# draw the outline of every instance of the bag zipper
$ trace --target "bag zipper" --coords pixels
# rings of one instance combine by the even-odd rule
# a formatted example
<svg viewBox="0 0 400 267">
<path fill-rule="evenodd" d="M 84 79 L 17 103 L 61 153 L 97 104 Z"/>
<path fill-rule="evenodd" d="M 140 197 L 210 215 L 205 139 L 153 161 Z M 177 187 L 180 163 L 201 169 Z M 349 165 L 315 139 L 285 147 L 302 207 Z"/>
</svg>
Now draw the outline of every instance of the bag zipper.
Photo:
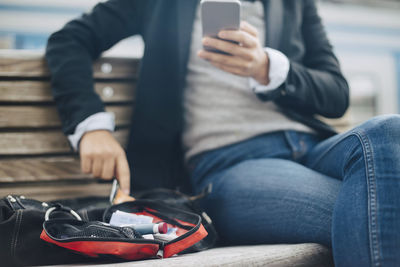
<svg viewBox="0 0 400 267">
<path fill-rule="evenodd" d="M 168 245 L 179 241 L 184 239 L 196 232 L 200 227 L 201 225 L 201 218 L 199 215 L 195 214 L 192 214 L 198 216 L 200 220 L 194 227 L 189 230 L 184 234 L 166 243 L 168 244 Z M 144 210 L 147 212 L 160 218 L 165 217 L 161 215 L 163 214 L 159 214 L 159 212 L 155 212 L 151 211 L 146 208 Z M 178 227 L 180 227 L 184 229 L 184 228 L 182 227 L 186 225 L 181 225 L 178 221 L 174 222 L 179 224 Z M 163 217 L 160 217 L 161 216 Z"/>
<path fill-rule="evenodd" d="M 5 198 L 8 200 L 7 203 L 10 208 L 14 211 L 19 210 L 13 205 L 19 205 L 20 207 L 20 204 L 16 201 L 18 200 L 11 195 L 9 195 Z"/>
<path fill-rule="evenodd" d="M 164 252 L 165 242 L 159 241 L 160 242 L 159 249 L 156 255 L 156 257 L 160 259 L 164 258 Z"/>
<path fill-rule="evenodd" d="M 25 196 L 22 195 L 18 197 L 15 197 L 11 195 L 9 195 L 5 198 L 9 201 L 6 201 L 6 202 L 10 208 L 14 211 L 21 209 L 27 209 L 21 201 L 26 199 Z M 42 202 L 41 205 L 45 209 L 49 207 L 49 206 L 46 202 Z M 27 200 L 28 202 L 28 199 Z"/>
</svg>

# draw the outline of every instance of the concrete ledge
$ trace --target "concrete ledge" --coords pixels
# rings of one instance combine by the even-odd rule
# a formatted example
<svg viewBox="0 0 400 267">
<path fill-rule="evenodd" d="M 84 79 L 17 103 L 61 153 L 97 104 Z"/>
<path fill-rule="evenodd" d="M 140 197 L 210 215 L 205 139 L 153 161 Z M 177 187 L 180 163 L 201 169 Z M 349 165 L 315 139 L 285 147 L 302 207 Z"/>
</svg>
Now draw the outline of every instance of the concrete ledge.
<svg viewBox="0 0 400 267">
<path fill-rule="evenodd" d="M 155 259 L 131 262 L 94 265 L 97 266 L 108 266 L 119 267 L 132 266 L 137 267 L 152 266 L 156 267 L 161 266 L 226 266 L 241 266 L 245 267 L 252 266 L 280 266 L 301 267 L 305 266 L 320 267 L 326 267 L 333 266 L 333 262 L 331 252 L 323 246 L 316 244 L 305 244 L 287 245 L 283 244 L 281 245 L 267 245 L 245 246 L 224 247 L 211 249 L 203 252 L 182 255 L 166 259 Z M 72 265 L 75 266 L 89 266 L 87 265 Z"/>
</svg>

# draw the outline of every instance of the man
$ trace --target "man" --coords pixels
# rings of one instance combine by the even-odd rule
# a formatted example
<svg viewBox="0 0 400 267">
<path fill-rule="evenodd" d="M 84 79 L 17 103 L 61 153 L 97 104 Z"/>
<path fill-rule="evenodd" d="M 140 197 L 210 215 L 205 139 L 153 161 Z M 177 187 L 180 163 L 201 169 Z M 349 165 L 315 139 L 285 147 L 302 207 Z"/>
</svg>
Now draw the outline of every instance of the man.
<svg viewBox="0 0 400 267">
<path fill-rule="evenodd" d="M 399 136 L 399 116 L 379 117 L 345 134 L 335 135 L 331 128 L 314 118 L 316 114 L 333 118 L 342 116 L 348 107 L 348 85 L 343 77 L 312 0 L 294 1 L 242 1 L 243 21 L 239 31 L 221 31 L 220 38 L 239 42 L 239 46 L 212 38 L 201 39 L 201 24 L 197 0 L 136 0 L 112 0 L 96 6 L 91 13 L 71 22 L 50 37 L 46 55 L 52 75 L 54 95 L 63 123 L 63 130 L 69 137 L 72 145 L 80 151 L 82 171 L 107 180 L 115 176 L 127 194 L 132 180 L 132 191 L 162 186 L 171 187 L 190 179 L 194 192 L 198 192 L 209 183 L 213 183 L 213 191 L 204 201 L 203 205 L 210 214 L 222 238 L 229 243 L 280 243 L 317 242 L 332 247 L 336 265 L 341 266 L 392 264 L 399 260 L 395 255 L 400 246 L 399 241 L 400 211 L 400 200 L 392 197 L 400 191 Z M 143 37 L 146 48 L 141 64 L 133 121 L 126 158 L 124 151 L 110 134 L 113 129 L 113 118 L 104 109 L 99 97 L 94 93 L 91 66 L 94 59 L 121 39 L 138 33 Z M 224 55 L 203 51 L 202 44 L 224 51 L 232 55 Z M 389 163 L 391 172 L 385 172 Z"/>
</svg>

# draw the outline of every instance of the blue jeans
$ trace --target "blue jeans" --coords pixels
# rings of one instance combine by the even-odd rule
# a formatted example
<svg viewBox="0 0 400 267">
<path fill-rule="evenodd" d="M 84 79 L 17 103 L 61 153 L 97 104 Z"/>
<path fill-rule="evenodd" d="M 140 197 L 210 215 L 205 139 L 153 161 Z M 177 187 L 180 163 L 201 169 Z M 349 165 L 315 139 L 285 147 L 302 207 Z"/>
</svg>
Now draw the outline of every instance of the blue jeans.
<svg viewBox="0 0 400 267">
<path fill-rule="evenodd" d="M 339 266 L 400 266 L 400 115 L 388 115 L 374 118 L 350 131 L 322 140 L 315 135 L 290 131 L 285 131 L 266 134 L 235 144 L 203 153 L 191 159 L 188 164 L 194 191 L 199 192 L 211 182 L 214 190 L 201 203 L 213 220 L 222 240 L 230 244 L 298 243 L 311 242 L 319 243 L 332 248 L 335 264 Z"/>
</svg>

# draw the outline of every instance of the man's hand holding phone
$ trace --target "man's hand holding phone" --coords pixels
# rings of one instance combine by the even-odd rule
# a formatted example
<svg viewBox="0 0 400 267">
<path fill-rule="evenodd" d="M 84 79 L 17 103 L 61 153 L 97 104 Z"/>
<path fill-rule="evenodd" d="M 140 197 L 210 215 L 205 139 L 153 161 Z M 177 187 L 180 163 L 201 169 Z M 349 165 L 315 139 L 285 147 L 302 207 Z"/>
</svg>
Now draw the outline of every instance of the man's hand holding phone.
<svg viewBox="0 0 400 267">
<path fill-rule="evenodd" d="M 81 168 L 84 173 L 91 174 L 95 177 L 107 180 L 111 180 L 115 176 L 119 182 L 120 188 L 125 195 L 129 195 L 130 191 L 130 171 L 125 152 L 124 150 L 118 142 L 109 131 L 103 130 L 98 130 L 85 133 L 82 138 L 79 147 L 81 162 Z"/>
<path fill-rule="evenodd" d="M 217 34 L 220 39 L 209 37 L 203 37 L 203 45 L 209 47 L 213 48 L 226 53 L 229 55 L 204 50 L 204 49 L 198 52 L 198 56 L 208 61 L 217 68 L 236 75 L 253 78 L 261 84 L 265 85 L 269 85 L 269 60 L 259 40 L 257 29 L 245 21 L 242 21 L 239 30 L 222 30 Z M 238 44 L 230 42 L 229 41 L 237 42 Z"/>
</svg>

